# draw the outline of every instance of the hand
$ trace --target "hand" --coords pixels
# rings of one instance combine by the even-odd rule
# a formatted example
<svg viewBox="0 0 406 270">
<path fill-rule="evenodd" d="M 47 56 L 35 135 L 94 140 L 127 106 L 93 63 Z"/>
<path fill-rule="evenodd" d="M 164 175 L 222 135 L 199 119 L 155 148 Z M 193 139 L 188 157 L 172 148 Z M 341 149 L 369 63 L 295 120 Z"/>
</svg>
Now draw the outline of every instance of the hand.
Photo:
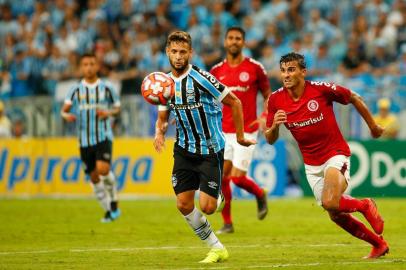
<svg viewBox="0 0 406 270">
<path fill-rule="evenodd" d="M 287 117 L 286 112 L 282 110 L 278 110 L 275 114 L 274 116 L 273 125 L 277 125 L 278 126 L 283 123 L 287 122 Z"/>
<path fill-rule="evenodd" d="M 382 135 L 385 130 L 385 129 L 378 125 L 376 125 L 370 129 L 372 137 L 374 138 L 378 138 Z"/>
<path fill-rule="evenodd" d="M 74 114 L 70 113 L 67 113 L 63 115 L 63 119 L 68 122 L 72 122 L 76 121 L 76 116 Z"/>
<path fill-rule="evenodd" d="M 155 137 L 153 144 L 153 145 L 155 149 L 158 153 L 161 153 L 165 147 L 165 138 L 163 134 L 157 134 Z"/>
<path fill-rule="evenodd" d="M 96 115 L 97 115 L 99 119 L 105 119 L 109 117 L 110 115 L 109 111 L 105 110 L 97 109 L 96 111 Z"/>
<path fill-rule="evenodd" d="M 265 130 L 266 126 L 266 118 L 265 118 L 261 116 L 261 117 L 258 118 L 249 124 L 250 129 L 251 128 L 256 125 L 258 125 L 259 129 L 261 130 Z"/>
<path fill-rule="evenodd" d="M 244 138 L 237 138 L 237 141 L 240 145 L 247 146 L 247 147 L 251 145 L 255 145 L 257 142 L 255 140 L 247 139 L 243 137 Z"/>
</svg>

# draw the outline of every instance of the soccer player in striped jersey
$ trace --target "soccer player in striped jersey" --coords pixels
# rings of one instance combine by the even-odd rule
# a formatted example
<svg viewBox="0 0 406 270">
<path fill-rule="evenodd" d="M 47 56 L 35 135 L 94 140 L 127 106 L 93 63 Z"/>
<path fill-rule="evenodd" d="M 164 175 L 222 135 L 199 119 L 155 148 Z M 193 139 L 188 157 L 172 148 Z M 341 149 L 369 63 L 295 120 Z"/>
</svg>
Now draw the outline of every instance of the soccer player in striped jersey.
<svg viewBox="0 0 406 270">
<path fill-rule="evenodd" d="M 175 82 L 175 93 L 172 99 L 168 102 L 168 106 L 160 106 L 158 114 L 154 144 L 155 149 L 159 152 L 163 150 L 170 109 L 174 113 L 176 121 L 176 142 L 174 148 L 174 165 L 172 175 L 172 184 L 177 197 L 177 207 L 197 236 L 208 244 L 211 249 L 202 263 L 213 263 L 223 261 L 228 258 L 228 252 L 213 232 L 207 219 L 201 212 L 209 215 L 215 212 L 218 207 L 218 199 L 220 195 L 224 155 L 225 140 L 221 125 L 222 112 L 219 102 L 231 107 L 232 114 L 235 124 L 238 143 L 245 146 L 255 144 L 254 140 L 244 138 L 242 106 L 238 98 L 227 88 L 208 72 L 189 64 L 192 54 L 192 42 L 189 34 L 181 31 L 175 31 L 168 36 L 166 50 L 171 66 L 171 71 L 170 75 Z M 200 190 L 199 198 L 200 212 L 195 206 L 194 199 L 196 190 Z"/>
<path fill-rule="evenodd" d="M 120 111 L 120 101 L 115 89 L 109 82 L 99 79 L 97 73 L 99 68 L 95 54 L 85 54 L 81 57 L 80 64 L 80 68 L 84 78 L 76 85 L 71 88 L 66 97 L 61 112 L 61 116 L 68 122 L 72 122 L 77 121 L 79 126 L 79 134 L 80 154 L 84 167 L 85 173 L 89 175 L 97 198 L 105 212 L 101 222 L 105 223 L 110 222 L 118 218 L 121 212 L 118 207 L 117 188 L 115 177 L 110 168 L 111 164 L 112 146 L 113 134 L 110 119 L 111 116 L 117 115 Z M 78 117 L 70 112 L 73 106 L 77 107 Z"/>
<path fill-rule="evenodd" d="M 266 100 L 271 92 L 269 81 L 264 68 L 260 63 L 251 58 L 244 56 L 242 51 L 245 44 L 245 31 L 240 27 L 232 27 L 227 29 L 224 41 L 224 45 L 226 52 L 226 59 L 214 66 L 210 71 L 218 80 L 229 88 L 242 102 L 244 118 L 244 131 L 247 138 L 257 139 L 258 129 L 265 127 L 266 117 L 266 106 L 264 106 L 264 113 L 257 119 L 257 95 L 259 91 L 265 100 Z M 228 106 L 224 106 L 222 127 L 226 137 L 224 171 L 224 175 L 222 183 L 222 190 L 225 200 L 225 204 L 222 214 L 224 225 L 217 233 L 233 233 L 234 231 L 231 214 L 231 202 L 232 194 L 230 184 L 231 180 L 237 186 L 254 195 L 257 201 L 257 216 L 260 220 L 264 219 L 268 212 L 267 203 L 267 193 L 252 179 L 248 177 L 247 172 L 253 156 L 255 146 L 243 147 L 236 142 L 236 131 L 232 120 L 231 111 Z"/>
</svg>

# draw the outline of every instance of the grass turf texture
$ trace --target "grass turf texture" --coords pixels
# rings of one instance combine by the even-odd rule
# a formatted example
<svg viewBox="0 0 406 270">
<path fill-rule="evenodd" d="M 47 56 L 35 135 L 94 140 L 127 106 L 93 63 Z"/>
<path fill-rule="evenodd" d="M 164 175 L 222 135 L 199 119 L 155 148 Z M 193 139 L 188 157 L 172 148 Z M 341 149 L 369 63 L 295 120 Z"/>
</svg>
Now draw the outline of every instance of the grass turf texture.
<svg viewBox="0 0 406 270">
<path fill-rule="evenodd" d="M 177 211 L 174 200 L 134 200 L 122 201 L 120 205 L 123 213 L 119 220 L 109 224 L 101 224 L 102 211 L 95 200 L 77 199 L 34 199 L 30 200 L 0 199 L 0 269 L 161 269 L 347 269 L 406 269 L 406 240 L 404 232 L 406 225 L 406 200 L 398 199 L 377 199 L 377 205 L 386 222 L 384 235 L 390 245 L 390 254 L 378 260 L 365 260 L 361 258 L 370 252 L 370 246 L 363 242 L 352 237 L 330 221 L 326 212 L 316 205 L 312 198 L 294 200 L 286 199 L 269 201 L 270 213 L 264 221 L 256 220 L 256 208 L 255 201 L 233 201 L 232 208 L 236 233 L 219 237 L 228 249 L 231 258 L 226 262 L 207 266 L 196 263 L 203 258 L 209 249 L 198 239 Z M 214 214 L 208 218 L 215 230 L 222 226 L 221 214 Z"/>
</svg>

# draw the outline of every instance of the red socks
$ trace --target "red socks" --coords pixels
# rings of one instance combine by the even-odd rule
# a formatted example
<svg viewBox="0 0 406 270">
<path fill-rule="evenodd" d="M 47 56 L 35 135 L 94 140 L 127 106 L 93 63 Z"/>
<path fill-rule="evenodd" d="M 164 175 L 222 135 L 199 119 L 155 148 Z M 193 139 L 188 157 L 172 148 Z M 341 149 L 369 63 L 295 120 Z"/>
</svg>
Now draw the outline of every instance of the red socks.
<svg viewBox="0 0 406 270">
<path fill-rule="evenodd" d="M 224 222 L 224 224 L 232 224 L 231 215 L 231 204 L 232 194 L 231 190 L 230 181 L 231 179 L 228 177 L 224 177 L 222 181 L 222 192 L 225 199 L 225 203 L 224 207 L 222 211 L 222 215 Z"/>
<path fill-rule="evenodd" d="M 339 213 L 334 217 L 331 219 L 339 226 L 348 232 L 352 235 L 369 243 L 375 247 L 379 246 L 380 245 L 382 241 L 380 237 L 376 234 L 368 229 L 363 223 L 356 218 L 350 214 L 346 213 Z"/>
<path fill-rule="evenodd" d="M 258 198 L 263 198 L 264 192 L 252 179 L 247 176 L 242 176 L 240 177 L 224 177 L 222 181 L 222 192 L 225 199 L 225 205 L 222 211 L 222 216 L 225 224 L 232 224 L 231 211 L 231 204 L 232 194 L 231 190 L 230 181 L 231 181 L 239 187 L 245 190 L 254 195 Z"/>
<path fill-rule="evenodd" d="M 348 195 L 343 194 L 340 199 L 338 211 L 341 212 L 349 213 L 356 212 L 363 212 L 365 208 L 365 203 L 362 201 L 354 198 Z"/>
<path fill-rule="evenodd" d="M 247 176 L 241 176 L 239 177 L 230 177 L 234 184 L 243 189 L 254 195 L 258 198 L 262 198 L 264 194 L 263 189 L 262 189 L 257 185 L 255 181 Z"/>
</svg>

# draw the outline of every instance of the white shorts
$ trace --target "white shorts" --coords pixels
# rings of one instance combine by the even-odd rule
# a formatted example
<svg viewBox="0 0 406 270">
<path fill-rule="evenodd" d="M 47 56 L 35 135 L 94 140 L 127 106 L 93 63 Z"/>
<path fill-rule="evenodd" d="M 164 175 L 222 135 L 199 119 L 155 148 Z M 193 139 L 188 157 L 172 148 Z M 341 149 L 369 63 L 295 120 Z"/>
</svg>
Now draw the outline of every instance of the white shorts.
<svg viewBox="0 0 406 270">
<path fill-rule="evenodd" d="M 238 144 L 235 133 L 225 133 L 226 142 L 225 145 L 224 159 L 231 161 L 234 167 L 243 171 L 247 171 L 252 160 L 255 147 L 255 144 L 248 147 L 243 146 Z M 252 133 L 244 133 L 244 137 L 247 139 L 257 140 L 258 132 Z"/>
<path fill-rule="evenodd" d="M 319 205 L 323 204 L 321 200 L 322 198 L 322 192 L 324 185 L 324 178 L 326 170 L 331 167 L 335 168 L 342 171 L 347 183 L 350 181 L 350 158 L 346 156 L 342 155 L 337 155 L 332 157 L 323 164 L 318 166 L 314 166 L 305 164 L 305 170 L 308 182 Z"/>
</svg>

